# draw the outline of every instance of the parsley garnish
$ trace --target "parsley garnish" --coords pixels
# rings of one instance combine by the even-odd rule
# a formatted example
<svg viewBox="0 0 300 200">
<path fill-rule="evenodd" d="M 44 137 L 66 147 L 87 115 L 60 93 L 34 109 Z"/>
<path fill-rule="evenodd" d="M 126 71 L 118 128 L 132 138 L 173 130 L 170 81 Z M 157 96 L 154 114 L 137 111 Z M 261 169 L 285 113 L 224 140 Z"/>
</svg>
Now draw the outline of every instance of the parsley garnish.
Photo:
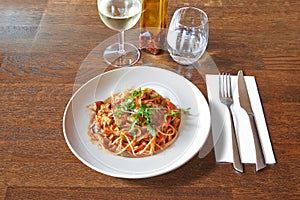
<svg viewBox="0 0 300 200">
<path fill-rule="evenodd" d="M 151 117 L 153 114 L 155 109 L 160 109 L 158 108 L 152 108 L 145 104 L 137 105 L 135 104 L 134 99 L 142 95 L 145 92 L 140 88 L 137 89 L 132 91 L 130 95 L 126 96 L 125 97 L 125 101 L 124 101 L 117 105 L 113 105 L 116 107 L 115 108 L 114 114 L 116 118 L 116 123 L 119 128 L 120 128 L 119 124 L 117 119 L 122 115 L 127 114 L 129 114 L 131 119 L 132 123 L 129 128 L 129 132 L 135 139 L 136 137 L 136 132 L 134 128 L 137 125 L 142 126 L 146 126 L 148 132 L 154 137 L 156 134 L 156 129 L 151 124 L 152 120 Z M 183 110 L 180 109 L 176 110 L 172 110 L 171 113 L 164 115 L 165 122 L 168 116 L 174 117 L 176 116 L 180 117 L 182 111 Z M 184 109 L 184 114 L 186 114 L 190 108 L 189 108 L 185 110 Z"/>
<path fill-rule="evenodd" d="M 134 99 L 142 95 L 143 91 L 139 88 L 137 89 L 132 91 L 131 95 L 125 96 L 125 101 L 118 105 L 115 105 L 115 109 L 114 113 L 117 119 L 118 118 L 124 114 L 130 114 L 130 117 L 132 121 L 132 123 L 129 128 L 129 132 L 134 136 L 135 139 L 136 135 L 136 131 L 134 130 L 134 126 L 137 125 L 141 126 L 145 125 L 153 137 L 156 133 L 155 128 L 154 128 L 150 125 L 151 121 L 151 116 L 153 113 L 154 108 L 152 108 L 145 104 L 142 104 L 139 106 L 134 103 Z M 116 120 L 117 125 L 119 126 L 118 124 L 118 120 Z"/>
<path fill-rule="evenodd" d="M 131 98 L 132 99 L 137 97 L 141 95 L 142 93 L 142 92 L 141 88 L 139 88 L 137 89 L 132 91 Z"/>
<path fill-rule="evenodd" d="M 184 110 L 178 109 L 180 110 L 171 110 L 171 113 L 167 114 L 165 114 L 164 118 L 166 122 L 167 118 L 168 117 L 179 117 L 180 119 L 182 110 L 184 114 L 188 114 L 188 113 L 190 109 L 191 108 L 188 108 Z"/>
</svg>

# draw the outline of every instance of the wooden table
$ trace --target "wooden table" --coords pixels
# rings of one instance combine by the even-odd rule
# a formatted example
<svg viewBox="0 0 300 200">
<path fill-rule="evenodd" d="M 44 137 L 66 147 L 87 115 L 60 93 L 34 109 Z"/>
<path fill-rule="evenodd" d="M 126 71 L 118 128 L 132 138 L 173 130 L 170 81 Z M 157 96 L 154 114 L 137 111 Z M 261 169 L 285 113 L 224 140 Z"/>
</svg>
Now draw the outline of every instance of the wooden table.
<svg viewBox="0 0 300 200">
<path fill-rule="evenodd" d="M 246 165 L 246 172 L 242 174 L 235 173 L 231 164 L 219 164 L 215 162 L 214 152 L 210 151 L 206 157 L 201 159 L 196 156 L 180 168 L 166 174 L 146 179 L 130 180 L 111 177 L 92 170 L 79 161 L 70 151 L 63 136 L 62 123 L 64 109 L 72 94 L 76 75 L 83 61 L 97 45 L 116 33 L 105 26 L 99 18 L 95 0 L 0 0 L 0 100 L 1 104 L 0 137 L 0 197 L 6 199 L 184 199 L 258 199 L 300 199 L 299 167 L 300 121 L 300 59 L 299 55 L 300 39 L 299 35 L 300 29 L 300 2 L 296 0 L 250 0 L 235 1 L 229 0 L 210 1 L 210 0 L 196 1 L 171 0 L 169 7 L 169 21 L 176 8 L 191 5 L 201 8 L 206 11 L 209 17 L 210 33 L 207 51 L 218 67 L 219 71 L 235 74 L 242 69 L 246 75 L 255 75 L 277 162 L 258 173 L 254 173 L 254 165 Z M 207 98 L 205 81 L 197 76 L 191 76 L 190 80 L 194 82 Z M 155 58 L 175 68 L 180 67 L 165 53 Z M 149 62 L 144 52 L 139 63 Z"/>
</svg>

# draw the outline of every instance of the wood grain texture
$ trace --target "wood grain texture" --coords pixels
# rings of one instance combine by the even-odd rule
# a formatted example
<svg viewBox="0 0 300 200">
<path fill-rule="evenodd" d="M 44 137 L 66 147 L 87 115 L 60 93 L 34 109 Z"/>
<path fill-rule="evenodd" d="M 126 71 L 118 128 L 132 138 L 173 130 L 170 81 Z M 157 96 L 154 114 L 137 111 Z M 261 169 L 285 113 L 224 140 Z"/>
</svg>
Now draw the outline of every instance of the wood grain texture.
<svg viewBox="0 0 300 200">
<path fill-rule="evenodd" d="M 190 1 L 170 0 L 168 15 L 168 23 L 175 9 L 184 6 L 196 6 L 206 11 L 209 17 L 210 33 L 207 51 L 220 71 L 235 74 L 242 69 L 246 75 L 255 75 L 277 163 L 256 174 L 254 165 L 246 165 L 244 174 L 236 174 L 230 164 L 216 164 L 213 150 L 201 159 L 196 156 L 181 167 L 169 173 L 152 178 L 137 180 L 129 180 L 110 177 L 94 171 L 83 164 L 71 153 L 64 139 L 62 127 L 62 118 L 65 107 L 73 93 L 77 76 L 87 56 L 102 42 L 116 33 L 105 26 L 99 18 L 95 0 L 0 0 L 0 97 L 0 190 L 0 199 L 165 199 L 300 199 L 299 163 L 300 129 L 300 35 L 300 0 L 216 0 Z M 205 78 L 194 69 L 181 66 L 173 61 L 165 50 L 161 55 L 153 56 L 143 52 L 139 64 L 158 64 L 168 66 L 180 73 L 190 80 L 207 96 Z M 96 75 L 97 70 L 89 69 L 89 76 Z M 108 67 L 100 63 L 98 67 Z M 201 66 L 204 72 L 207 66 Z"/>
</svg>

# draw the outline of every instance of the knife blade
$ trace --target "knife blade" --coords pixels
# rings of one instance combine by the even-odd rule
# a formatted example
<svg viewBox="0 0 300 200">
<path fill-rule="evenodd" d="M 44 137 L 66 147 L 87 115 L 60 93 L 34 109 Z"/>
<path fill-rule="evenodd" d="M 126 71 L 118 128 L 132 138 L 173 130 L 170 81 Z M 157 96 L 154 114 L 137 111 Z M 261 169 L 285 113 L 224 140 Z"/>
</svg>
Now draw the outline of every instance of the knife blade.
<svg viewBox="0 0 300 200">
<path fill-rule="evenodd" d="M 254 140 L 256 157 L 256 171 L 258 171 L 266 167 L 266 165 L 262 148 L 259 135 L 258 133 L 258 129 L 257 129 L 255 116 L 253 112 L 246 84 L 243 73 L 244 72 L 240 70 L 238 73 L 238 87 L 239 99 L 241 107 L 246 111 L 249 117 L 250 122 Z"/>
</svg>

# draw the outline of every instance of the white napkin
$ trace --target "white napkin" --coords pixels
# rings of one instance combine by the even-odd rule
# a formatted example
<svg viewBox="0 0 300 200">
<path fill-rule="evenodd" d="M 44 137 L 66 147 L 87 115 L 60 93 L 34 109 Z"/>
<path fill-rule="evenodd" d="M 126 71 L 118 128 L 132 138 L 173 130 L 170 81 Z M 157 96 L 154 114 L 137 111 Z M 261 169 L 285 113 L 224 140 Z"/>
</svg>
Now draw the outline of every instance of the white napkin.
<svg viewBox="0 0 300 200">
<path fill-rule="evenodd" d="M 214 147 L 216 162 L 233 162 L 233 156 L 231 136 L 230 116 L 225 105 L 222 104 L 219 99 L 219 92 L 218 75 L 206 75 L 206 79 L 208 96 L 211 111 L 212 121 L 212 132 Z M 240 107 L 237 80 L 237 76 L 231 76 L 234 102 L 232 106 L 233 116 L 236 127 L 237 137 L 240 153 L 242 163 L 256 163 L 256 159 L 253 136 L 248 115 L 244 109 Z M 263 152 L 265 156 L 265 160 L 267 164 L 272 164 L 276 163 L 269 135 L 257 87 L 255 77 L 251 76 L 245 76 L 245 80 L 247 87 L 253 111 L 256 118 L 257 126 L 261 141 Z"/>
</svg>

